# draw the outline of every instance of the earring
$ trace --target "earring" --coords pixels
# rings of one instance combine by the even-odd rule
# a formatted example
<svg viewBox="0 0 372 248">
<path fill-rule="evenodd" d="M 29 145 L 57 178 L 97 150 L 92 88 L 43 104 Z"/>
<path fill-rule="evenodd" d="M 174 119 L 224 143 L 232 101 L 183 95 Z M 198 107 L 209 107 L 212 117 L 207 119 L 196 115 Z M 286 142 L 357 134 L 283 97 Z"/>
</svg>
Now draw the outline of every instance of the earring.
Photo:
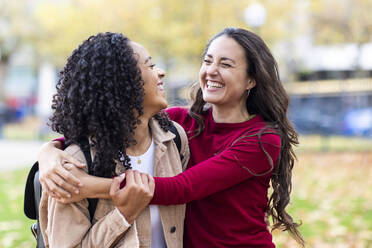
<svg viewBox="0 0 372 248">
<path fill-rule="evenodd" d="M 247 92 L 247 99 L 249 97 L 250 91 L 252 89 L 248 89 Z"/>
</svg>

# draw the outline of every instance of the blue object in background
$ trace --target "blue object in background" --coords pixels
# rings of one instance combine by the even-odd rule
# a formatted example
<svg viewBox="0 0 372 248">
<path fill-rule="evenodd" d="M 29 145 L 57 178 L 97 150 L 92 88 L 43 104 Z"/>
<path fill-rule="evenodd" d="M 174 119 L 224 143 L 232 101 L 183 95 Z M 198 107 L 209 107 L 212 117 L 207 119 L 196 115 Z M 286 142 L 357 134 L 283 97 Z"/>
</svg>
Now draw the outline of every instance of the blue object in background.
<svg viewBox="0 0 372 248">
<path fill-rule="evenodd" d="M 363 109 L 358 109 L 350 111 L 346 113 L 344 121 L 344 126 L 345 134 L 350 135 L 356 135 L 361 136 L 372 137 L 372 108 L 361 108 Z"/>
</svg>

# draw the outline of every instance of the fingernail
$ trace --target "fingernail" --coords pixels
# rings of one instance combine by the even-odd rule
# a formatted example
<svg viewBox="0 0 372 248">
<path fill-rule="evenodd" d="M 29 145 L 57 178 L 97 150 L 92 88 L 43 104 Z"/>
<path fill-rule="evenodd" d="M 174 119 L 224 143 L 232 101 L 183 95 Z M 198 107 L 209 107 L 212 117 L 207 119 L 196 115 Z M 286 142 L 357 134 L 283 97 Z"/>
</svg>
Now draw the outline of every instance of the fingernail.
<svg viewBox="0 0 372 248">
<path fill-rule="evenodd" d="M 81 182 L 77 185 L 81 187 L 84 186 L 83 183 L 82 184 Z"/>
<path fill-rule="evenodd" d="M 120 174 L 119 176 L 124 178 L 125 177 L 125 173 Z"/>
<path fill-rule="evenodd" d="M 69 198 L 71 198 L 71 195 L 69 194 L 66 196 Z"/>
<path fill-rule="evenodd" d="M 77 194 L 79 194 L 79 190 L 77 188 L 74 192 Z"/>
</svg>

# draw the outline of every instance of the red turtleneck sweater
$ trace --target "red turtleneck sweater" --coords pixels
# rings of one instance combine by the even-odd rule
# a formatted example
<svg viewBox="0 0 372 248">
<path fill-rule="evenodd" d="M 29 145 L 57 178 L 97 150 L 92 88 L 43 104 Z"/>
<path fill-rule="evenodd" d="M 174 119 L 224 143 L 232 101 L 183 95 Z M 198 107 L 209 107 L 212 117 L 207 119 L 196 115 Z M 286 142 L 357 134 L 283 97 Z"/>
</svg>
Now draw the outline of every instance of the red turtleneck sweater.
<svg viewBox="0 0 372 248">
<path fill-rule="evenodd" d="M 227 247 L 276 247 L 272 242 L 272 237 L 265 222 L 265 213 L 268 203 L 267 196 L 271 174 L 270 160 L 276 164 L 280 151 L 280 137 L 276 134 L 270 133 L 261 135 L 261 141 L 266 153 L 261 148 L 257 134 L 266 126 L 260 115 L 241 123 L 218 123 L 214 122 L 211 109 L 204 115 L 205 121 L 205 130 L 198 136 L 191 139 L 192 133 L 198 126 L 195 120 L 190 117 L 187 109 L 176 107 L 167 110 L 171 119 L 182 125 L 188 135 L 191 157 L 186 171 L 174 177 L 166 178 L 155 177 L 155 193 L 151 204 L 164 205 L 182 204 L 187 203 L 185 223 L 184 246 L 188 248 Z"/>
</svg>

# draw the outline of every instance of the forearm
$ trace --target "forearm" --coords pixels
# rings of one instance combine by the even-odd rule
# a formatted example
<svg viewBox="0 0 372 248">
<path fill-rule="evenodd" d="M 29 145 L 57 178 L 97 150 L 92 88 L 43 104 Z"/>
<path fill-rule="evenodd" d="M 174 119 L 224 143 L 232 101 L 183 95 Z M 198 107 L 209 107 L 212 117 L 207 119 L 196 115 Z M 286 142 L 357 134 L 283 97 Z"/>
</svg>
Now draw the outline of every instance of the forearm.
<svg viewBox="0 0 372 248">
<path fill-rule="evenodd" d="M 192 201 L 201 199 L 223 190 L 227 189 L 248 179 L 258 174 L 266 173 L 270 173 L 279 155 L 280 149 L 276 146 L 265 144 L 264 145 L 269 157 L 261 150 L 260 146 L 253 143 L 251 144 L 237 145 L 220 153 L 220 154 L 191 167 L 184 172 L 174 177 L 167 178 L 155 177 L 155 192 L 151 204 L 164 205 L 184 204 Z"/>
<path fill-rule="evenodd" d="M 226 189 L 251 177 L 243 168 L 234 164 L 228 164 L 221 166 L 215 167 L 214 164 L 201 163 L 174 177 L 167 178 L 157 177 L 154 178 L 155 182 L 155 189 L 154 196 L 150 204 L 163 205 L 184 204 L 192 201 L 201 199 L 222 190 Z"/>
<path fill-rule="evenodd" d="M 99 177 L 91 176 L 89 176 L 87 181 L 82 183 L 84 183 L 84 188 L 83 186 L 82 190 L 86 190 L 86 194 L 87 198 L 109 199 L 110 197 L 109 193 L 111 184 L 112 183 L 112 179 Z"/>
</svg>

